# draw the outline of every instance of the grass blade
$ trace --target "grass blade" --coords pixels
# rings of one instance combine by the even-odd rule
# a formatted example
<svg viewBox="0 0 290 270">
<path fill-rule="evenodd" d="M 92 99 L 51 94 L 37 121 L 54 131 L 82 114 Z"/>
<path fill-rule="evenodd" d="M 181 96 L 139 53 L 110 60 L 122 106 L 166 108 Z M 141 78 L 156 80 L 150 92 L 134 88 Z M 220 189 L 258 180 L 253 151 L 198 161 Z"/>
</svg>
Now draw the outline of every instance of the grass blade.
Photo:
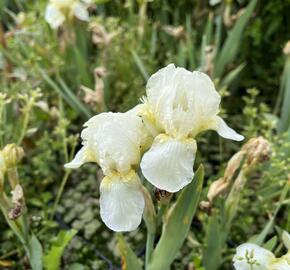
<svg viewBox="0 0 290 270">
<path fill-rule="evenodd" d="M 146 83 L 149 78 L 149 76 L 147 71 L 142 61 L 138 55 L 134 50 L 131 50 L 131 53 L 136 64 L 139 70 L 143 77 Z"/>
<path fill-rule="evenodd" d="M 233 28 L 230 32 L 226 40 L 216 61 L 215 68 L 214 77 L 220 78 L 224 72 L 225 68 L 228 64 L 233 62 L 237 55 L 240 47 L 240 41 L 242 37 L 244 29 L 247 23 L 252 15 L 254 10 L 257 3 L 257 0 L 252 0 L 248 5 L 245 11 L 241 16 Z"/>
</svg>

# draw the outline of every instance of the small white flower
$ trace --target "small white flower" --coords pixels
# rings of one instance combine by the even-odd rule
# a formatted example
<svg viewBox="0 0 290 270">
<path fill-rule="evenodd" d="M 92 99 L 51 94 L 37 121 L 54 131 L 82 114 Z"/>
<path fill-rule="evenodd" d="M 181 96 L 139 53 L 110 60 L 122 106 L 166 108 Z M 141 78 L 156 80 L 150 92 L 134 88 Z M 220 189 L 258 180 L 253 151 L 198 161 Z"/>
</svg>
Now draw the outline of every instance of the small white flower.
<svg viewBox="0 0 290 270">
<path fill-rule="evenodd" d="M 236 270 L 268 270 L 270 264 L 274 262 L 275 261 L 275 257 L 272 252 L 261 247 L 255 244 L 250 243 L 246 243 L 241 245 L 236 249 L 236 254 L 233 259 L 234 266 Z"/>
<path fill-rule="evenodd" d="M 51 0 L 49 4 L 47 6 L 45 12 L 45 19 L 50 25 L 53 29 L 55 29 L 62 25 L 66 19 L 69 19 L 74 16 L 80 20 L 87 21 L 89 20 L 89 15 L 87 9 L 87 5 L 86 1 L 80 2 L 82 1 L 74 0 Z"/>
<path fill-rule="evenodd" d="M 216 130 L 221 137 L 238 141 L 243 140 L 243 137 L 237 133 L 226 124 L 222 118 L 218 116 L 221 98 L 216 90 L 212 81 L 207 75 L 201 72 L 191 72 L 171 64 L 160 70 L 149 78 L 146 89 L 147 97 L 143 99 L 143 109 L 140 113 L 146 126 L 153 136 L 160 134 L 165 134 L 167 139 L 160 140 L 159 135 L 155 139 L 152 148 L 145 154 L 141 162 L 142 171 L 147 180 L 156 186 L 171 192 L 178 191 L 191 181 L 193 177 L 193 165 L 196 149 L 196 145 L 193 139 L 201 132 L 207 130 Z"/>
<path fill-rule="evenodd" d="M 146 133 L 144 130 L 141 118 L 134 114 L 134 110 L 126 113 L 103 113 L 93 117 L 87 122 L 81 136 L 83 140 L 83 146 L 72 161 L 64 166 L 67 168 L 77 168 L 86 162 L 95 162 L 99 164 L 102 169 L 105 176 L 101 183 L 100 190 L 100 196 L 101 217 L 107 226 L 114 231 L 130 231 L 136 229 L 141 221 L 144 208 L 144 199 L 142 194 L 140 180 L 135 170 L 139 164 L 141 156 L 141 150 L 146 140 Z"/>
</svg>

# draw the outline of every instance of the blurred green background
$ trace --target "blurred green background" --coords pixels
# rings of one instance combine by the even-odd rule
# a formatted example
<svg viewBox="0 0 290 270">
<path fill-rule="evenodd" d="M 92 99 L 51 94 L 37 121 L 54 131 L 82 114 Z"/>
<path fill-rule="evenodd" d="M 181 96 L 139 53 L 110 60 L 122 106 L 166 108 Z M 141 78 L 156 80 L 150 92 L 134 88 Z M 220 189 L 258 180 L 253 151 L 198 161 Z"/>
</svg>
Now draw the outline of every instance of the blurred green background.
<svg viewBox="0 0 290 270">
<path fill-rule="evenodd" d="M 90 117 L 103 111 L 125 111 L 136 105 L 144 94 L 147 79 L 160 68 L 170 63 L 192 70 L 200 70 L 210 75 L 222 97 L 222 115 L 232 127 L 248 139 L 262 135 L 270 142 L 272 149 L 272 160 L 252 174 L 244 190 L 238 214 L 233 222 L 228 239 L 221 249 L 222 261 L 216 264 L 222 269 L 231 269 L 231 258 L 237 245 L 245 242 L 252 236 L 261 232 L 276 209 L 282 191 L 289 178 L 290 144 L 290 42 L 290 31 L 290 0 L 274 0 L 270 1 L 246 0 L 181 0 L 177 1 L 161 0 L 93 1 L 89 6 L 90 22 L 71 20 L 57 30 L 52 30 L 44 19 L 44 12 L 48 1 L 38 0 L 0 0 L 0 146 L 15 142 L 25 149 L 25 157 L 19 168 L 32 228 L 46 249 L 50 247 L 54 236 L 62 229 L 75 228 L 78 232 L 65 252 L 62 263 L 62 269 L 120 269 L 121 263 L 114 234 L 103 225 L 99 218 L 98 186 L 101 173 L 92 164 L 85 165 L 81 171 L 65 172 L 63 166 L 80 146 L 78 136 L 73 135 L 81 132 L 83 123 Z M 216 208 L 209 213 L 199 209 L 192 224 L 190 234 L 171 269 L 216 269 L 206 263 L 206 268 L 201 266 L 207 254 L 214 228 L 218 231 L 218 220 L 212 220 L 213 213 L 223 211 L 218 202 Z M 221 139 L 212 131 L 199 138 L 199 151 L 196 164 L 203 163 L 205 167 L 206 185 L 203 195 L 205 199 L 209 184 L 222 175 L 227 161 L 242 145 Z M 23 250 L 1 216 L 0 221 L 0 269 L 27 269 Z M 267 240 L 284 230 L 290 230 L 289 195 L 281 202 L 275 223 L 268 232 Z M 145 235 L 142 229 L 128 234 L 125 238 L 131 243 L 139 257 L 144 257 L 145 247 Z M 50 219 L 55 198 L 65 183 L 54 219 Z M 275 252 L 281 252 L 282 247 Z"/>
</svg>

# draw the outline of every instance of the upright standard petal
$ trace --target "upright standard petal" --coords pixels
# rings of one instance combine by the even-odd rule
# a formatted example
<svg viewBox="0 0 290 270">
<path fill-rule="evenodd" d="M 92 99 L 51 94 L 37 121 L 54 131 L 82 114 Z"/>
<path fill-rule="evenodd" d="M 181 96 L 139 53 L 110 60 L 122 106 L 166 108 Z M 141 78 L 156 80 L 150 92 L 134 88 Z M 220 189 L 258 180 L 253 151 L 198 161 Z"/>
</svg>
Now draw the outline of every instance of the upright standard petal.
<svg viewBox="0 0 290 270">
<path fill-rule="evenodd" d="M 85 4 L 78 2 L 74 4 L 73 8 L 73 12 L 75 16 L 76 17 L 80 20 L 85 21 L 89 21 L 89 14 L 87 10 L 87 6 Z"/>
<path fill-rule="evenodd" d="M 158 102 L 162 96 L 162 95 L 166 94 L 166 87 L 172 85 L 173 80 L 176 69 L 175 65 L 173 64 L 169 64 L 169 65 L 161 69 L 152 75 L 149 79 L 146 86 L 146 90 L 147 96 L 151 103 L 156 104 L 156 106 Z"/>
<path fill-rule="evenodd" d="M 55 29 L 62 25 L 65 20 L 65 17 L 63 13 L 53 4 L 48 4 L 45 11 L 45 19 L 49 24 L 51 27 L 51 28 Z"/>
<path fill-rule="evenodd" d="M 272 252 L 261 247 L 255 244 L 250 243 L 246 243 L 239 246 L 236 251 L 236 254 L 233 259 L 235 269 L 238 270 L 268 270 L 268 268 L 273 261 L 274 263 L 275 257 Z"/>
<path fill-rule="evenodd" d="M 213 82 L 208 75 L 198 71 L 191 72 L 183 68 L 175 67 L 172 63 L 166 67 L 153 74 L 148 81 L 146 89 L 147 98 L 142 99 L 145 101 L 148 113 L 154 115 L 154 121 L 150 121 L 156 124 L 163 132 L 177 138 L 185 138 L 189 136 L 195 138 L 200 132 L 211 129 L 217 130 L 223 137 L 239 141 L 244 138 L 228 127 L 218 116 L 221 98 L 219 94 L 216 90 Z"/>
<path fill-rule="evenodd" d="M 107 175 L 112 171 L 116 171 L 122 173 L 128 172 L 132 166 L 138 165 L 140 161 L 140 150 L 146 141 L 144 138 L 145 134 L 141 118 L 131 113 L 103 113 L 93 117 L 85 124 L 86 128 L 82 133 L 82 139 L 91 147 L 93 152 L 95 152 L 98 157 L 98 162 L 102 169 L 105 175 Z"/>
<path fill-rule="evenodd" d="M 127 175 L 117 174 L 113 175 L 109 177 L 105 177 L 101 183 L 100 190 L 100 210 L 101 217 L 104 222 L 111 230 L 119 232 L 126 231 L 130 231 L 134 230 L 138 227 L 141 222 L 144 209 L 145 205 L 143 194 L 141 190 L 140 182 L 138 176 L 134 171 L 130 171 Z"/>
<path fill-rule="evenodd" d="M 144 154 L 140 166 L 143 174 L 149 182 L 158 188 L 170 192 L 176 192 L 178 191 L 191 182 L 194 174 L 193 170 L 193 166 L 196 150 L 196 144 L 193 139 L 181 140 L 170 138 L 163 133 L 155 138 L 154 142 L 149 151 Z"/>
</svg>

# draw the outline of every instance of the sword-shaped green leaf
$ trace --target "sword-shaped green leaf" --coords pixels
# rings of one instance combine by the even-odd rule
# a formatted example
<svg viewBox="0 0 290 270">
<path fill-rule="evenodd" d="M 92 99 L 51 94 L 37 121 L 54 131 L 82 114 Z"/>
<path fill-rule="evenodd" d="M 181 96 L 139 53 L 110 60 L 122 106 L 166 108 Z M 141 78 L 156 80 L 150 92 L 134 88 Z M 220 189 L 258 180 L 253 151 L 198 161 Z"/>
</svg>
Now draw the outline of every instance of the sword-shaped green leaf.
<svg viewBox="0 0 290 270">
<path fill-rule="evenodd" d="M 257 3 L 257 0 L 252 0 L 248 5 L 246 8 L 244 12 L 238 20 L 231 31 L 230 31 L 228 36 L 224 44 L 216 61 L 214 73 L 214 77 L 216 78 L 220 78 L 222 76 L 226 66 L 234 61 L 236 57 L 240 47 L 240 42 L 243 35 L 243 33 L 247 23 L 252 15 L 254 10 Z"/>
<path fill-rule="evenodd" d="M 138 259 L 138 258 L 130 247 L 126 242 L 122 235 L 120 234 L 118 234 L 118 244 L 119 250 L 121 254 L 122 258 L 122 270 L 142 270 L 142 268 Z"/>
<path fill-rule="evenodd" d="M 161 237 L 152 255 L 149 265 L 148 270 L 167 270 L 175 258 L 181 247 L 189 231 L 192 220 L 196 211 L 203 185 L 204 171 L 202 164 L 198 169 L 193 180 L 187 187 L 183 189 L 176 202 L 169 211 L 169 214 L 164 225 Z"/>
</svg>

